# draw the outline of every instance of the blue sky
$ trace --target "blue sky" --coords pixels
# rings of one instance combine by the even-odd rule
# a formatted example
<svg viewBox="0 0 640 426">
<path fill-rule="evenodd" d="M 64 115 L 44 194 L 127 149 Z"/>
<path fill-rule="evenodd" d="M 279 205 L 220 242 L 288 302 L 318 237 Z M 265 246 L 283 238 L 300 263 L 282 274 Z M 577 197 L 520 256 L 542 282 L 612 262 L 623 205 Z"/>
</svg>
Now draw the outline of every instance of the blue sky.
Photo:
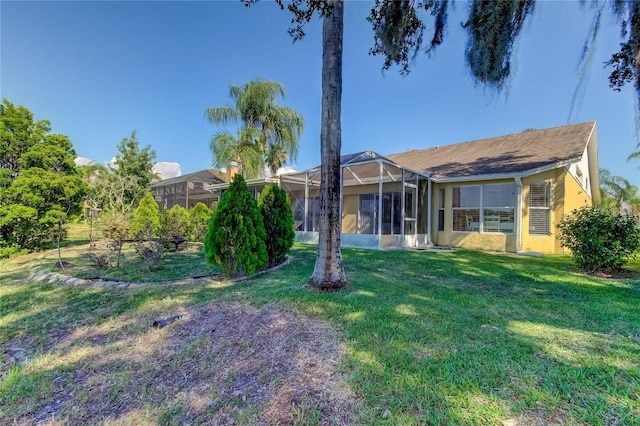
<svg viewBox="0 0 640 426">
<path fill-rule="evenodd" d="M 116 145 L 135 129 L 142 146 L 149 144 L 157 151 L 157 161 L 179 163 L 183 174 L 211 167 L 210 138 L 217 129 L 206 121 L 204 109 L 227 104 L 229 83 L 242 84 L 257 77 L 282 82 L 288 93 L 282 103 L 299 111 L 307 120 L 298 158 L 290 164 L 299 170 L 318 164 L 321 90 L 321 24 L 318 18 L 307 27 L 307 38 L 294 44 L 287 32 L 291 15 L 266 0 L 248 9 L 236 1 L 188 2 L 90 2 L 0 2 L 0 7 L 0 95 L 15 104 L 27 106 L 38 119 L 50 119 L 53 131 L 69 135 L 79 156 L 107 163 L 117 152 Z M 600 165 L 640 186 L 640 161 L 626 162 L 638 142 L 634 92 L 631 86 L 618 93 L 608 88 L 608 71 L 601 66 L 620 45 L 620 28 L 610 14 L 606 13 L 586 79 L 570 118 L 571 101 L 579 78 L 579 59 L 590 29 L 594 10 L 574 2 L 539 1 L 516 47 L 509 88 L 499 95 L 474 83 L 464 63 L 465 35 L 459 24 L 466 18 L 466 3 L 454 3 L 444 44 L 430 57 L 420 53 L 408 77 L 399 76 L 397 69 L 381 72 L 382 59 L 367 55 L 373 41 L 371 29 L 365 18 L 372 3 L 349 1 L 345 8 L 343 92 L 343 153 L 371 150 L 385 154 L 519 132 L 529 128 L 544 128 L 591 120 L 598 121 Z"/>
</svg>

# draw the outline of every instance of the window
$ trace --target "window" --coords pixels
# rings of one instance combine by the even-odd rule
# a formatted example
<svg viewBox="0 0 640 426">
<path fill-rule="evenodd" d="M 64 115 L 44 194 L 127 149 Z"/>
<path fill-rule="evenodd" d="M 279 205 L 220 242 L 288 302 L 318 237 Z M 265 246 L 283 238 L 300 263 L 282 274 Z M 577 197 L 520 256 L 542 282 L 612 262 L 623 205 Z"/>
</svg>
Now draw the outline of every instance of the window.
<svg viewBox="0 0 640 426">
<path fill-rule="evenodd" d="M 461 232 L 490 232 L 513 233 L 515 229 L 515 183 L 502 183 L 498 184 L 472 185 L 453 187 L 453 199 L 452 203 L 453 213 L 453 230 Z"/>
<path fill-rule="evenodd" d="M 444 224 L 445 202 L 445 190 L 446 189 L 443 188 L 439 189 L 438 214 L 438 231 L 444 231 Z"/>
<path fill-rule="evenodd" d="M 514 233 L 515 203 L 515 184 L 508 183 L 500 184 L 483 185 L 483 196 L 482 200 L 483 208 L 483 232 L 497 232 Z"/>
<path fill-rule="evenodd" d="M 529 198 L 528 202 L 529 206 L 529 233 L 533 235 L 550 235 L 550 200 L 551 194 L 550 187 L 550 183 L 546 182 L 541 183 L 531 183 L 529 189 Z"/>
<path fill-rule="evenodd" d="M 481 186 L 475 185 L 473 186 L 463 186 L 453 187 L 453 198 L 452 202 L 453 212 L 453 231 L 463 231 L 468 232 L 480 230 L 480 190 Z"/>
</svg>

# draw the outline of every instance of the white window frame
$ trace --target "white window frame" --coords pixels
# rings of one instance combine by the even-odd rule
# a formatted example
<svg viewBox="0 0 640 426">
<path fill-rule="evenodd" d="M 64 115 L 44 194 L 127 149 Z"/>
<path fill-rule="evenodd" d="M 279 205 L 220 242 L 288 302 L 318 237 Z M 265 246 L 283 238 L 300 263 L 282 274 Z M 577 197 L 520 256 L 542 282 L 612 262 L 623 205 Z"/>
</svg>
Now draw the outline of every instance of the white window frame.
<svg viewBox="0 0 640 426">
<path fill-rule="evenodd" d="M 551 199 L 552 195 L 551 188 L 551 183 L 547 181 L 543 181 L 541 182 L 533 182 L 529 184 L 529 194 L 528 198 L 529 216 L 529 235 L 534 236 L 547 236 L 551 235 Z M 540 187 L 544 186 L 546 202 L 546 205 L 542 206 L 536 205 L 532 205 L 532 192 L 534 186 Z M 536 230 L 531 220 L 533 211 L 541 212 L 545 212 L 546 229 L 542 230 L 541 232 Z"/>
<path fill-rule="evenodd" d="M 498 234 L 511 235 L 515 234 L 516 208 L 515 183 L 509 182 L 504 182 L 500 183 L 464 185 L 455 185 L 452 190 L 455 194 L 455 188 L 466 188 L 477 187 L 479 191 L 479 205 L 475 206 L 453 207 L 454 198 L 453 194 L 451 202 L 452 210 L 451 228 L 453 233 L 470 233 L 475 232 L 489 234 Z M 514 190 L 513 197 L 513 207 L 499 206 L 484 206 L 484 197 L 485 187 L 495 185 L 504 185 L 507 184 L 513 185 Z M 498 225 L 498 230 L 485 230 L 485 210 L 510 211 L 513 216 L 513 225 L 509 231 L 500 230 L 501 224 Z M 454 230 L 455 210 L 478 210 L 478 222 L 473 222 L 473 225 L 470 226 L 468 230 Z"/>
</svg>

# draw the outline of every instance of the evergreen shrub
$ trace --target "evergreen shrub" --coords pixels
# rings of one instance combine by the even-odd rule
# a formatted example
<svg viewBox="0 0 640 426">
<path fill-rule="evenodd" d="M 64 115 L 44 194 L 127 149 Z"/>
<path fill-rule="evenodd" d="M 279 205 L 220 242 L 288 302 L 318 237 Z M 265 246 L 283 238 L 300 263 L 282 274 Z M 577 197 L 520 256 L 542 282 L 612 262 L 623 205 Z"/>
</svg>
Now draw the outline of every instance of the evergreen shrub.
<svg viewBox="0 0 640 426">
<path fill-rule="evenodd" d="M 241 175 L 237 174 L 234 178 L 227 191 L 225 191 L 215 213 L 211 218 L 209 228 L 205 237 L 204 246 L 205 254 L 208 262 L 217 264 L 230 276 L 250 275 L 267 264 L 268 260 L 265 242 L 266 236 L 262 218 L 256 202 L 249 191 L 245 182 Z"/>
<path fill-rule="evenodd" d="M 260 196 L 258 203 L 263 220 L 266 233 L 266 246 L 270 266 L 283 262 L 294 241 L 295 235 L 292 211 L 290 202 L 287 193 L 275 184 L 268 184 L 264 189 Z"/>
</svg>

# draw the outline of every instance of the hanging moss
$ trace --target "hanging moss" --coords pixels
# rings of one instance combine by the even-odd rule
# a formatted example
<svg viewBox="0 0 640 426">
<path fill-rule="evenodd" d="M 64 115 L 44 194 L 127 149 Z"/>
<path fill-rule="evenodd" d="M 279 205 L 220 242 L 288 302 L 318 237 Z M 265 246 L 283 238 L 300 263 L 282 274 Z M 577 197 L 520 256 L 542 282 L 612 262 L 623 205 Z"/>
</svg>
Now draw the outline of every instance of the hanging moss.
<svg viewBox="0 0 640 426">
<path fill-rule="evenodd" d="M 472 73 L 478 81 L 500 88 L 509 76 L 511 69 L 511 57 L 515 40 L 521 30 L 526 18 L 533 10 L 534 0 L 514 0 L 490 1 L 474 0 L 470 6 L 469 19 L 462 25 L 468 32 L 466 48 L 466 59 Z"/>
</svg>

